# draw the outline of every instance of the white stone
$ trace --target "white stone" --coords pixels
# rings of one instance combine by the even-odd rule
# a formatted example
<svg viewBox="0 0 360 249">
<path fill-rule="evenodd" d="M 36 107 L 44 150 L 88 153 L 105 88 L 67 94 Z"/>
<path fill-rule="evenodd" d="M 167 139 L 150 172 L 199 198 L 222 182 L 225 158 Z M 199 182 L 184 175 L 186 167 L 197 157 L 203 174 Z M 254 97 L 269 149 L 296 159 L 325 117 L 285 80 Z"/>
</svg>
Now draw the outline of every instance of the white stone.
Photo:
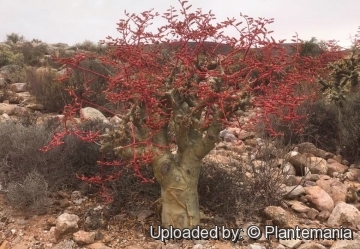
<svg viewBox="0 0 360 249">
<path fill-rule="evenodd" d="M 80 115 L 81 119 L 86 120 L 94 120 L 99 119 L 103 121 L 105 123 L 109 123 L 109 120 L 98 110 L 94 108 L 90 107 L 87 107 L 80 109 Z"/>
</svg>

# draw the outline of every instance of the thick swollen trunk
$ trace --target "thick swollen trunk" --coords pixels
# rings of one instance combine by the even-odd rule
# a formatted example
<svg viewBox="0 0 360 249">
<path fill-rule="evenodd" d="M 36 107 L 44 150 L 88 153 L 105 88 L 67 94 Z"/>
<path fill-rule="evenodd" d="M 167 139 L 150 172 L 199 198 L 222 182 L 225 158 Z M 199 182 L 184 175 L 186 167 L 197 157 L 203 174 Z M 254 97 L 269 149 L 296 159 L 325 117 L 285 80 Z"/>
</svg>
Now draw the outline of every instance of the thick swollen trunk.
<svg viewBox="0 0 360 249">
<path fill-rule="evenodd" d="M 168 228 L 171 226 L 182 229 L 185 228 L 192 228 L 200 224 L 200 214 L 197 189 L 198 182 L 201 163 L 202 162 L 187 153 L 180 156 L 178 160 L 174 159 L 171 154 L 166 154 L 161 156 L 156 160 L 153 163 L 154 172 L 157 180 L 161 186 L 162 212 L 162 223 L 163 227 Z"/>
<path fill-rule="evenodd" d="M 198 199 L 197 186 L 191 186 L 191 185 L 182 190 L 175 190 L 171 188 L 167 187 L 162 187 L 161 193 L 162 203 L 162 223 L 164 227 L 168 227 L 171 225 L 174 227 L 183 229 L 184 228 L 191 228 L 197 225 L 199 225 L 200 221 L 199 204 Z"/>
</svg>

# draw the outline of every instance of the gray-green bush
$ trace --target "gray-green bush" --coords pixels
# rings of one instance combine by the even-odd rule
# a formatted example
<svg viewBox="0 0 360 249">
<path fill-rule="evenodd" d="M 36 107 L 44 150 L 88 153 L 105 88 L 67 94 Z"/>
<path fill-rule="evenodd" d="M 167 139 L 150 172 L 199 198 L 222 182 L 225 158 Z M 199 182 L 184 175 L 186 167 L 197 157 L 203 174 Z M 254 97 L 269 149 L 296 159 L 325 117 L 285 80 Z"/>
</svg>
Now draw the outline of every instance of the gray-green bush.
<svg viewBox="0 0 360 249">
<path fill-rule="evenodd" d="M 40 214 L 45 212 L 48 204 L 50 203 L 48 197 L 48 184 L 44 177 L 36 171 L 31 171 L 26 177 L 23 181 L 11 182 L 7 188 L 7 198 L 10 204 L 17 209 L 21 210 L 32 211 L 36 213 Z"/>
<path fill-rule="evenodd" d="M 2 186 L 6 187 L 13 182 L 22 182 L 28 174 L 35 170 L 44 177 L 49 184 L 49 191 L 65 188 L 73 189 L 82 181 L 75 176 L 85 174 L 89 176 L 99 173 L 99 169 L 97 162 L 101 156 L 99 149 L 99 145 L 82 141 L 72 135 L 65 136 L 65 144 L 47 152 L 41 152 L 39 149 L 48 144 L 57 126 L 56 121 L 51 125 L 31 125 L 25 126 L 20 123 L 0 123 L 0 158 L 3 158 L 0 162 L 0 182 Z M 83 125 L 85 129 L 97 129 L 102 125 L 98 122 L 86 123 Z"/>
<path fill-rule="evenodd" d="M 62 111 L 65 105 L 71 103 L 71 98 L 66 90 L 66 86 L 57 81 L 58 75 L 51 68 L 47 68 L 40 72 L 34 68 L 28 67 L 26 71 L 26 81 L 30 87 L 30 93 L 36 98 L 37 102 L 43 105 L 46 111 L 51 112 L 55 112 L 57 113 Z"/>
</svg>

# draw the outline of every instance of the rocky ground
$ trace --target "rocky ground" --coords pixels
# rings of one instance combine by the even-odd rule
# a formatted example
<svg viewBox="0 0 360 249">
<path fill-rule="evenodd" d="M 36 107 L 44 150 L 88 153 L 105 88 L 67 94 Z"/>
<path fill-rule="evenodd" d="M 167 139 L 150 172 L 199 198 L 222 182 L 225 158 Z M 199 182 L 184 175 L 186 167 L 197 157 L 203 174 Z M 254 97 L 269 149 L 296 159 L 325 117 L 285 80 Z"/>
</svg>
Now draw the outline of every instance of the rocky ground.
<svg viewBox="0 0 360 249">
<path fill-rule="evenodd" d="M 80 191 L 61 191 L 53 194 L 47 212 L 35 215 L 14 210 L 7 202 L 5 189 L 0 195 L 0 249 L 15 248 L 95 248 L 197 248 L 244 248 L 255 249 L 276 248 L 321 249 L 360 248 L 360 191 L 360 165 L 350 164 L 339 156 L 317 148 L 311 143 L 302 143 L 280 158 L 273 158 L 277 168 L 285 178 L 280 188 L 286 196 L 279 206 L 267 206 L 263 212 L 265 218 L 252 223 L 248 221 L 244 223 L 241 217 L 233 224 L 228 224 L 230 228 L 239 227 L 245 230 L 252 225 L 257 225 L 263 230 L 265 225 L 274 226 L 281 228 L 294 228 L 298 225 L 302 229 L 319 228 L 347 228 L 351 233 L 353 238 L 349 240 L 335 240 L 331 239 L 321 240 L 279 239 L 272 237 L 268 239 L 263 236 L 256 240 L 251 239 L 244 233 L 243 240 L 233 243 L 226 240 L 183 240 L 164 243 L 150 238 L 149 227 L 161 225 L 159 214 L 151 207 L 151 203 L 139 203 L 139 208 L 131 212 L 121 212 L 115 215 L 108 216 L 108 206 L 95 195 L 85 195 Z M 253 133 L 236 128 L 228 128 L 220 133 L 222 141 L 203 161 L 219 164 L 218 165 L 229 170 L 238 170 L 234 165 L 241 166 L 247 178 L 252 179 L 256 170 L 261 171 L 269 162 L 255 153 L 267 146 L 264 140 Z M 0 121 L 4 122 L 30 115 L 38 116 L 37 120 L 40 124 L 45 117 L 54 116 L 61 118 L 59 114 L 42 114 L 43 107 L 35 102 L 34 98 L 26 90 L 26 83 L 16 83 L 8 86 L 7 93 L 10 98 L 0 103 Z M 110 123 L 119 122 L 116 118 L 107 119 L 97 110 L 90 108 L 83 108 L 79 120 L 98 118 Z M 202 214 L 202 226 L 210 229 L 217 224 L 210 213 Z M 241 123 L 245 121 L 251 113 L 241 119 Z"/>
</svg>

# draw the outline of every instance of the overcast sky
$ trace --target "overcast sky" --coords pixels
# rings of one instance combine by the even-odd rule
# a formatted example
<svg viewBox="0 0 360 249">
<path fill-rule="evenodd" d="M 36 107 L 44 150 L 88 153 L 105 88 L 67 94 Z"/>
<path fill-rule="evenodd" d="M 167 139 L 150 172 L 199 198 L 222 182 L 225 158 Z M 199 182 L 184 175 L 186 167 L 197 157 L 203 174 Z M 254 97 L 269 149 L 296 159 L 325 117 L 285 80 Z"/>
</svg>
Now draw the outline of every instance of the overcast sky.
<svg viewBox="0 0 360 249">
<path fill-rule="evenodd" d="M 137 13 L 154 8 L 157 12 L 162 13 L 171 6 L 180 7 L 178 0 L 41 0 L 0 0 L 0 41 L 5 40 L 7 34 L 14 32 L 24 36 L 28 40 L 36 38 L 48 43 L 66 42 L 70 45 L 87 40 L 96 42 L 109 36 L 117 37 L 116 24 L 124 16 L 124 10 Z M 217 16 L 217 21 L 221 21 L 228 17 L 239 17 L 239 12 L 254 17 L 274 18 L 275 22 L 267 28 L 274 31 L 273 36 L 277 39 L 285 39 L 289 41 L 296 31 L 301 39 L 306 40 L 316 37 L 320 40 L 336 39 L 340 41 L 340 45 L 347 47 L 350 43 L 350 36 L 355 34 L 360 24 L 360 0 L 231 0 L 188 0 L 195 8 L 201 8 L 205 11 L 211 10 Z"/>
</svg>

